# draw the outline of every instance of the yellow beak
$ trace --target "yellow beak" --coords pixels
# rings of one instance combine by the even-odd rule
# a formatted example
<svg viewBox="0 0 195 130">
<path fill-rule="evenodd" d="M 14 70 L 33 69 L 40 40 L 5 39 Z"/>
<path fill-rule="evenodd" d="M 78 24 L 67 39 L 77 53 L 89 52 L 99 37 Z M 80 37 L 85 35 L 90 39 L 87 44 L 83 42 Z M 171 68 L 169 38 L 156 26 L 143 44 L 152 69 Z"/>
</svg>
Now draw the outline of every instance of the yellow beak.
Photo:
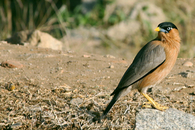
<svg viewBox="0 0 195 130">
<path fill-rule="evenodd" d="M 160 28 L 158 26 L 155 30 L 155 31 L 159 32 L 160 30 Z"/>
</svg>

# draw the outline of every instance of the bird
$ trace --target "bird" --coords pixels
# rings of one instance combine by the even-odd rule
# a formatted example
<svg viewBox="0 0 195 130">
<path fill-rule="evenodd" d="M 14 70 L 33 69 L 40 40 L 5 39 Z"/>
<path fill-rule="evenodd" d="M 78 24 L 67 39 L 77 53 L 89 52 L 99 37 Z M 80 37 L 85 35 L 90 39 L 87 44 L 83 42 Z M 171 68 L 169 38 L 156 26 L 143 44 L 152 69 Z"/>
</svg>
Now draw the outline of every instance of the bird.
<svg viewBox="0 0 195 130">
<path fill-rule="evenodd" d="M 150 41 L 142 47 L 135 57 L 132 63 L 126 71 L 122 77 L 118 85 L 115 90 L 111 93 L 112 99 L 103 112 L 102 117 L 103 118 L 104 118 L 119 98 L 126 95 L 127 94 L 131 91 L 135 89 L 136 89 L 149 101 L 148 103 L 152 105 L 155 108 L 161 111 L 168 109 L 168 107 L 164 106 L 161 105 L 154 101 L 147 93 L 148 88 L 150 88 L 154 87 L 162 81 L 169 73 L 172 69 L 175 64 L 180 48 L 180 44 L 181 40 L 179 34 L 178 28 L 171 22 L 163 22 L 159 24 L 155 30 L 155 31 L 159 32 L 156 38 Z"/>
</svg>

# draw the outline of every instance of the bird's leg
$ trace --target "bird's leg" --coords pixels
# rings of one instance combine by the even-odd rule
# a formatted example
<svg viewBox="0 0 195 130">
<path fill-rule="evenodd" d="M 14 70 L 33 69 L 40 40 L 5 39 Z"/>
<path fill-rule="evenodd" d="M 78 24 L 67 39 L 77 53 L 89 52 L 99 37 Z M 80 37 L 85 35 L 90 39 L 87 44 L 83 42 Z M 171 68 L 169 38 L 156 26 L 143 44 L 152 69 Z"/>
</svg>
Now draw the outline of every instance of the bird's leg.
<svg viewBox="0 0 195 130">
<path fill-rule="evenodd" d="M 144 102 L 142 106 L 142 108 L 151 108 L 152 106 L 151 107 L 151 102 Z"/>
<path fill-rule="evenodd" d="M 147 99 L 151 105 L 157 109 L 162 111 L 168 109 L 168 107 L 162 106 L 156 102 L 150 97 L 147 94 L 141 92 L 141 93 Z M 146 107 L 149 105 L 146 105 Z M 148 103 L 147 103 L 148 104 Z"/>
</svg>

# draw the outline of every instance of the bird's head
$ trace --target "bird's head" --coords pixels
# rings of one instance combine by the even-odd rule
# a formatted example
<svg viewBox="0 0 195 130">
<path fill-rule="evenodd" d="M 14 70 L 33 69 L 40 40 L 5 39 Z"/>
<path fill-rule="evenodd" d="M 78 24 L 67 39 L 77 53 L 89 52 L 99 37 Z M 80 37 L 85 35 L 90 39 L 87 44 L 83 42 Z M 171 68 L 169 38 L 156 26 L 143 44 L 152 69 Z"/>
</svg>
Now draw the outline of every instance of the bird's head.
<svg viewBox="0 0 195 130">
<path fill-rule="evenodd" d="M 155 30 L 155 31 L 160 32 L 169 33 L 169 31 L 171 31 L 173 29 L 179 30 L 177 28 L 173 23 L 169 22 L 162 22 L 164 23 L 160 23 L 156 29 Z"/>
<path fill-rule="evenodd" d="M 158 33 L 158 38 L 162 39 L 161 40 L 161 41 L 165 41 L 165 42 L 167 41 L 174 40 L 178 42 L 180 42 L 179 32 L 177 28 L 173 23 L 169 22 L 162 22 L 164 23 L 160 23 L 156 29 L 154 30 L 160 33 Z"/>
</svg>

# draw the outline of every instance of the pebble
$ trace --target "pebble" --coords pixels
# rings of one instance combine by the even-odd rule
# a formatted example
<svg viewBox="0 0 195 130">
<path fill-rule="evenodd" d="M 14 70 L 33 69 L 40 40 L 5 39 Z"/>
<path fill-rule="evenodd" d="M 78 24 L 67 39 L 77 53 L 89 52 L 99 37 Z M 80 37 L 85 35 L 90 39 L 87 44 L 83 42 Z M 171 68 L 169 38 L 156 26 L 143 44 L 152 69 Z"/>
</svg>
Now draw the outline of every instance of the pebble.
<svg viewBox="0 0 195 130">
<path fill-rule="evenodd" d="M 180 83 L 174 82 L 173 85 L 182 85 L 184 84 Z"/>
<path fill-rule="evenodd" d="M 195 73 L 193 72 L 184 72 L 180 73 L 182 77 L 187 78 L 194 78 L 195 77 Z"/>
<path fill-rule="evenodd" d="M 72 92 L 67 92 L 63 94 L 65 97 L 71 97 L 72 96 Z"/>
<path fill-rule="evenodd" d="M 65 84 L 64 86 L 59 86 L 64 88 L 66 92 L 68 92 L 72 91 L 72 88 L 69 86 Z"/>
<path fill-rule="evenodd" d="M 64 85 L 56 87 L 53 89 L 53 92 L 60 93 L 64 93 L 73 91 L 72 90 L 72 88 L 66 84 L 64 84 Z"/>
<path fill-rule="evenodd" d="M 173 92 L 178 91 L 179 91 L 186 88 L 185 86 L 180 86 L 182 87 L 177 87 L 172 90 Z"/>
<path fill-rule="evenodd" d="M 195 85 L 193 84 L 189 84 L 191 85 L 184 85 L 188 88 L 193 88 Z"/>
<path fill-rule="evenodd" d="M 195 73 L 189 72 L 187 74 L 187 78 L 194 78 L 195 77 Z"/>
<path fill-rule="evenodd" d="M 109 68 L 112 68 L 110 69 L 114 68 L 114 65 L 110 65 Z"/>
<path fill-rule="evenodd" d="M 115 57 L 111 55 L 107 55 L 104 57 L 109 58 L 113 58 L 114 60 Z"/>
<path fill-rule="evenodd" d="M 183 63 L 183 66 L 192 67 L 193 65 L 193 63 L 189 61 L 187 61 Z"/>
<path fill-rule="evenodd" d="M 3 61 L 1 64 L 2 67 L 9 68 L 22 68 L 23 66 L 24 65 L 20 63 L 20 62 L 12 60 L 7 60 L 9 61 Z"/>
<path fill-rule="evenodd" d="M 69 102 L 73 105 L 81 105 L 79 104 L 83 103 L 83 99 L 79 98 L 75 98 L 73 99 Z"/>
<path fill-rule="evenodd" d="M 11 127 L 12 129 L 17 128 L 23 125 L 22 124 L 21 122 L 17 122 L 19 123 L 12 124 Z"/>
<path fill-rule="evenodd" d="M 90 58 L 92 56 L 90 55 L 83 55 L 84 58 Z"/>
</svg>

